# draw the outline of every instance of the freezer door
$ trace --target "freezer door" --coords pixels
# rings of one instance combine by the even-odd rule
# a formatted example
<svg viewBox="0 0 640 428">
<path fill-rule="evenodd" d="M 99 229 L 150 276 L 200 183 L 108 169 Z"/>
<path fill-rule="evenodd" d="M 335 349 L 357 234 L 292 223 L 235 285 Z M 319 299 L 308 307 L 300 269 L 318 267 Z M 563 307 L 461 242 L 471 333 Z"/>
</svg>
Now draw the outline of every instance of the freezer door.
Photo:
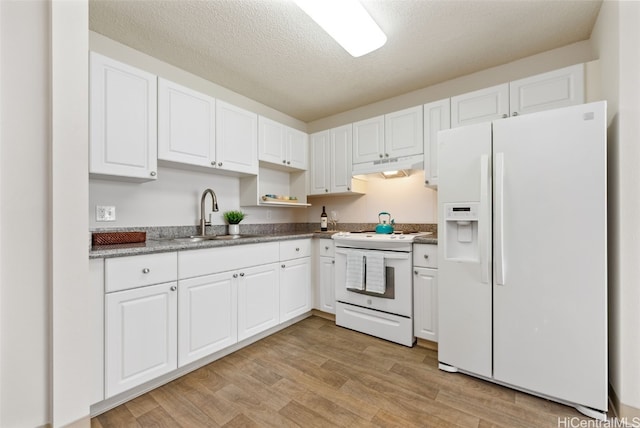
<svg viewBox="0 0 640 428">
<path fill-rule="evenodd" d="M 482 376 L 490 377 L 492 364 L 491 345 L 492 341 L 491 260 L 491 123 L 483 123 L 465 127 L 442 131 L 438 134 L 439 170 L 438 211 L 439 224 L 438 267 L 439 282 L 438 299 L 439 304 L 438 317 L 439 332 L 438 357 L 441 363 Z"/>
<path fill-rule="evenodd" d="M 494 168 L 494 307 L 494 379 L 542 394 L 603 411 L 607 411 L 607 358 L 606 177 L 606 104 L 602 102 L 521 116 L 493 122 Z"/>
</svg>

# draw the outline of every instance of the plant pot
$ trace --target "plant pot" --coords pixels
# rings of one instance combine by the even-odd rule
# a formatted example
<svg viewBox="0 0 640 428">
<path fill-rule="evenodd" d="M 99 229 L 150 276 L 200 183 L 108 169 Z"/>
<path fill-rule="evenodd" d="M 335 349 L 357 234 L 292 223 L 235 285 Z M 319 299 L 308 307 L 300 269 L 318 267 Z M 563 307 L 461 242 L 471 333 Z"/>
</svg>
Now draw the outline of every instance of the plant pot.
<svg viewBox="0 0 640 428">
<path fill-rule="evenodd" d="M 229 224 L 228 229 L 229 236 L 230 235 L 239 235 L 239 224 Z"/>
</svg>

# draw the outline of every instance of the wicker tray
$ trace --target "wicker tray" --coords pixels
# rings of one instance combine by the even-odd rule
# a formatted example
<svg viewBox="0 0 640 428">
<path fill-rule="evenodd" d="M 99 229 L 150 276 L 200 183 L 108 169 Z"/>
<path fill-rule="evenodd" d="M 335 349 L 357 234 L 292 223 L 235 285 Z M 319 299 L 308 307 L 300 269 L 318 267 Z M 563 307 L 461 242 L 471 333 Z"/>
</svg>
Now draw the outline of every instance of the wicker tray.
<svg viewBox="0 0 640 428">
<path fill-rule="evenodd" d="M 146 241 L 146 232 L 106 232 L 102 233 L 92 233 L 92 245 L 96 246 L 101 245 L 126 244 L 131 243 L 140 243 Z"/>
</svg>

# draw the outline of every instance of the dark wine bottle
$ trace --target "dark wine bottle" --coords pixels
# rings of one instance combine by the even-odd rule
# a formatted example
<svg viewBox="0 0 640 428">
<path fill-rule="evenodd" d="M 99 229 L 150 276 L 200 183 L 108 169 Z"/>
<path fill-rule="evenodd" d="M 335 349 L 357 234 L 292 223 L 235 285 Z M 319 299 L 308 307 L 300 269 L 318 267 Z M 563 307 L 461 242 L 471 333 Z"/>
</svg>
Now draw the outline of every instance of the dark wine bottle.
<svg viewBox="0 0 640 428">
<path fill-rule="evenodd" d="M 325 210 L 325 206 L 323 206 L 321 217 L 321 231 L 327 231 L 328 229 L 327 224 L 328 226 L 328 217 Z"/>
</svg>

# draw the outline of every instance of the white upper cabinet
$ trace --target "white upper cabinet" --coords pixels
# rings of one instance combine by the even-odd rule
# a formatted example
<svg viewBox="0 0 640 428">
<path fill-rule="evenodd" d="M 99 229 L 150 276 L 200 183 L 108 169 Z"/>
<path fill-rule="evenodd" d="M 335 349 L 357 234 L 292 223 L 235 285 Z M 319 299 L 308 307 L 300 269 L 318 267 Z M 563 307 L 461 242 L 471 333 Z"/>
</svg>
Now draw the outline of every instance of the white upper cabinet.
<svg viewBox="0 0 640 428">
<path fill-rule="evenodd" d="M 158 159 L 192 165 L 208 167 L 215 166 L 215 99 L 211 97 L 162 78 L 158 78 Z"/>
<path fill-rule="evenodd" d="M 310 170 L 309 195 L 329 193 L 331 185 L 330 182 L 330 173 L 329 169 L 330 161 L 330 143 L 329 145 L 330 134 L 329 130 L 310 135 L 310 147 L 311 159 Z"/>
<path fill-rule="evenodd" d="M 310 169 L 309 195 L 316 195 L 338 193 L 346 194 L 351 193 L 365 193 L 365 182 L 352 177 L 352 124 L 342 126 L 310 135 L 311 164 Z"/>
<path fill-rule="evenodd" d="M 510 112 L 512 116 L 580 104 L 584 103 L 584 63 L 572 66 L 512 82 L 510 84 Z"/>
<path fill-rule="evenodd" d="M 451 98 L 451 128 L 529 113 L 580 104 L 584 103 L 584 64 L 579 64 L 492 87 L 457 96 Z"/>
<path fill-rule="evenodd" d="M 141 70 L 92 52 L 90 58 L 90 159 L 89 172 L 95 176 L 106 175 L 142 181 L 157 179 L 157 89 L 156 76 Z"/>
<path fill-rule="evenodd" d="M 392 158 L 423 154 L 423 107 L 421 105 L 385 115 L 385 149 L 384 156 Z"/>
<path fill-rule="evenodd" d="M 437 137 L 439 131 L 449 129 L 451 125 L 450 104 L 450 98 L 423 105 L 424 119 L 424 164 L 425 184 L 429 186 L 437 186 L 438 170 L 438 142 Z"/>
<path fill-rule="evenodd" d="M 330 172 L 331 190 L 332 193 L 351 192 L 352 172 L 351 173 L 352 164 L 352 125 L 350 124 L 331 129 L 330 134 L 330 148 L 331 158 L 329 168 Z"/>
<path fill-rule="evenodd" d="M 259 145 L 258 157 L 261 162 L 267 162 L 286 170 L 289 169 L 306 170 L 308 167 L 307 152 L 308 138 L 307 134 L 264 117 L 260 116 L 258 120 L 258 147 Z"/>
<path fill-rule="evenodd" d="M 384 145 L 384 140 L 385 136 L 384 129 L 385 120 L 383 115 L 353 123 L 353 163 L 359 163 L 375 161 L 382 157 L 385 150 Z"/>
<path fill-rule="evenodd" d="M 258 127 L 258 118 L 256 114 L 217 99 L 216 104 L 216 165 L 218 169 L 256 175 L 258 171 L 258 157 L 257 153 L 258 141 L 257 135 Z"/>
<path fill-rule="evenodd" d="M 423 154 L 423 128 L 422 105 L 353 123 L 353 163 L 356 164 L 375 161 L 386 158 L 392 158 Z"/>
<path fill-rule="evenodd" d="M 509 84 L 502 84 L 493 87 L 487 88 L 457 96 L 451 98 L 451 128 L 452 128 L 509 117 Z"/>
</svg>

